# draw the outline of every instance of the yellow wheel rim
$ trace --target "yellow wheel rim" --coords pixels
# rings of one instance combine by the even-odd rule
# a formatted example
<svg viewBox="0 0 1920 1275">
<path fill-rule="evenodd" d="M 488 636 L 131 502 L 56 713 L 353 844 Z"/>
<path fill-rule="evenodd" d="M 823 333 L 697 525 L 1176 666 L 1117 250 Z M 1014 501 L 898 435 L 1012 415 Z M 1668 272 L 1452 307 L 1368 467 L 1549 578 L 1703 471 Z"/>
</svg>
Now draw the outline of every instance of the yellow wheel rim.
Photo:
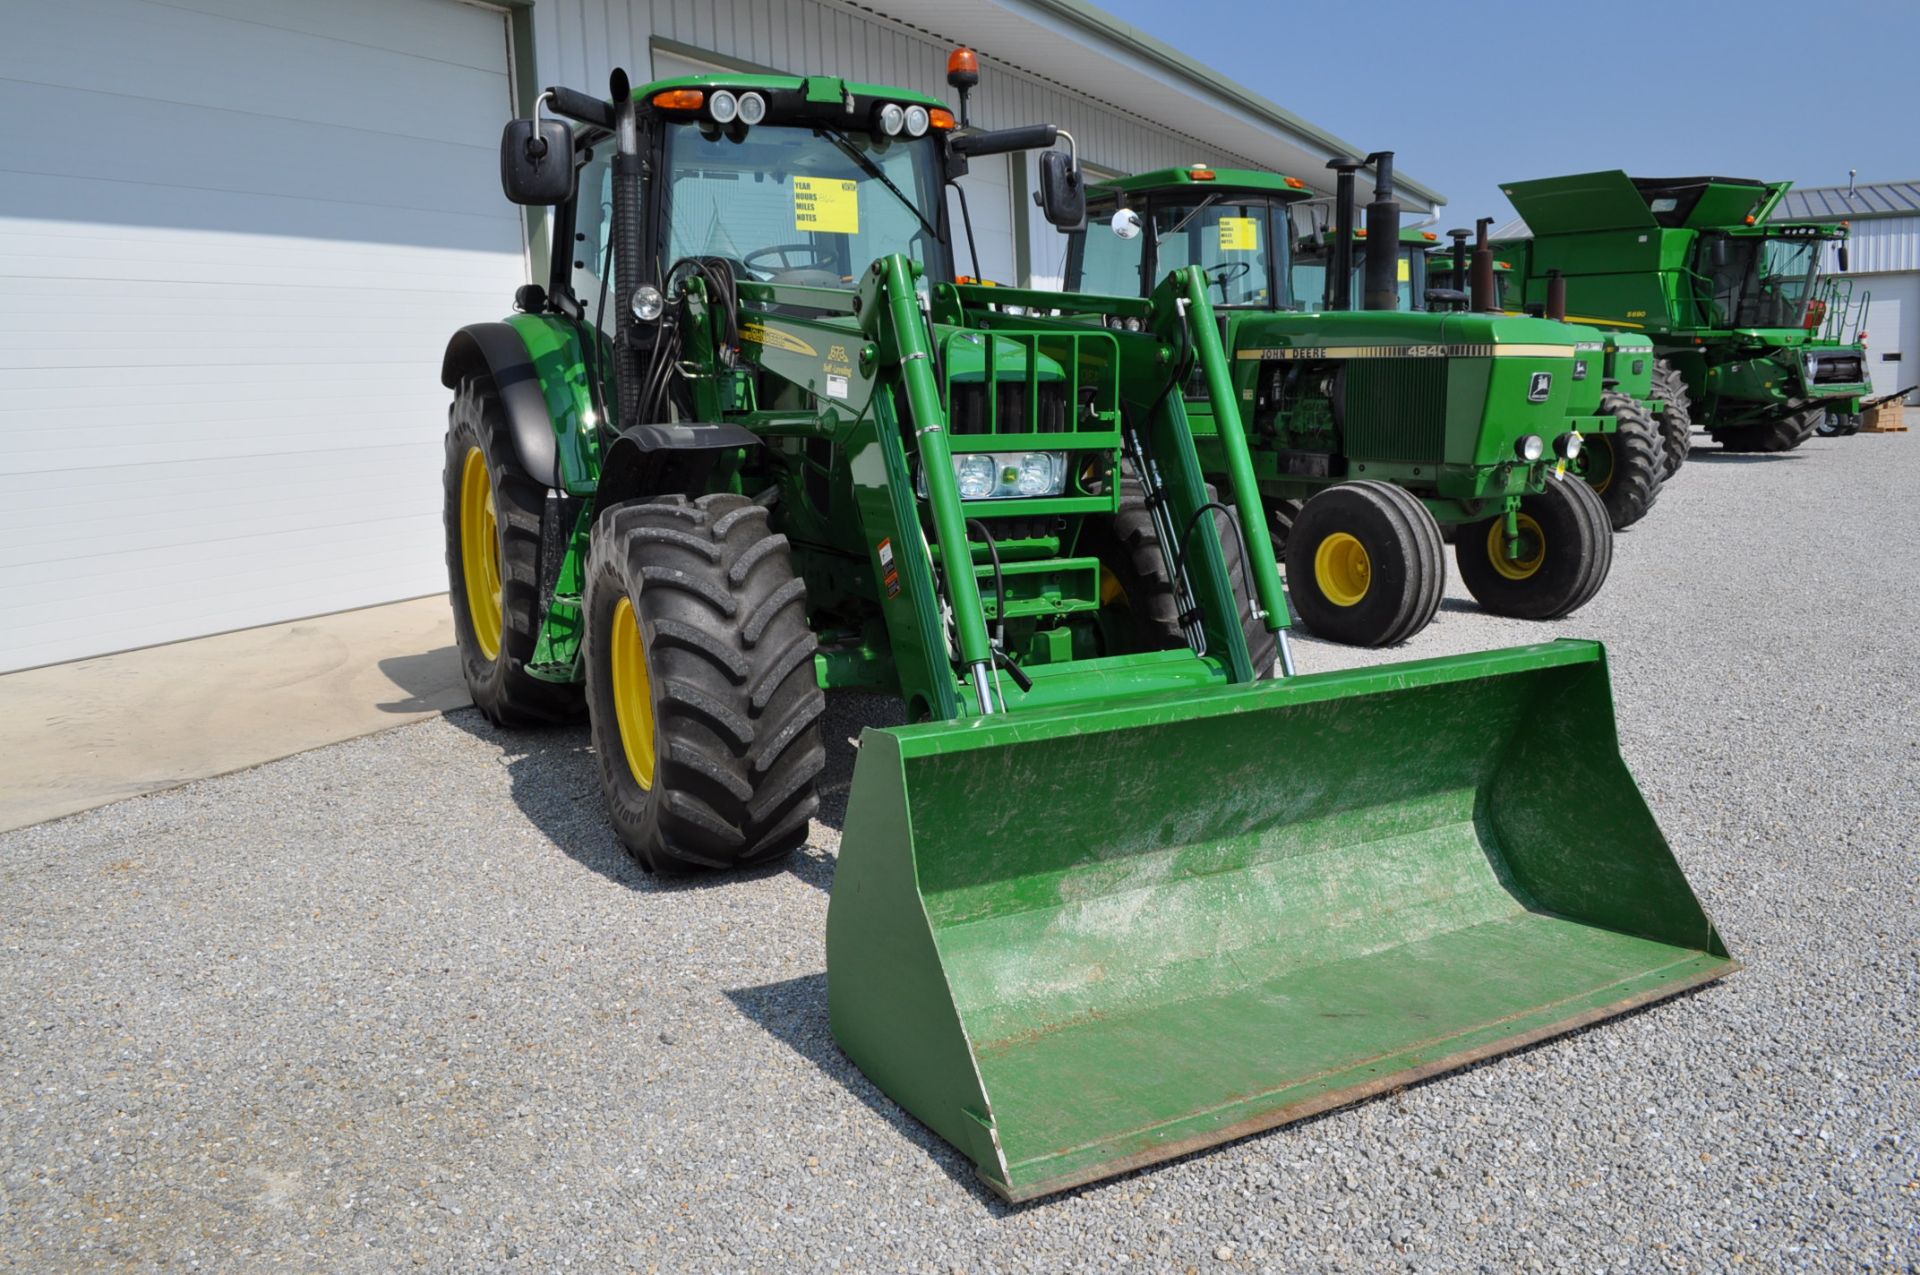
<svg viewBox="0 0 1920 1275">
<path fill-rule="evenodd" d="M 1356 605 L 1366 596 L 1371 583 L 1371 561 L 1364 545 L 1350 533 L 1336 532 L 1322 539 L 1316 550 L 1314 562 L 1316 584 L 1324 597 L 1336 606 L 1349 607 Z"/>
<path fill-rule="evenodd" d="M 1488 531 L 1488 549 L 1490 560 L 1497 573 L 1508 580 L 1523 581 L 1536 574 L 1545 561 L 1546 549 L 1545 537 L 1538 523 L 1529 515 L 1520 512 L 1517 519 L 1520 535 L 1519 556 L 1509 558 L 1503 519 L 1494 519 Z"/>
<path fill-rule="evenodd" d="M 656 731 L 650 679 L 644 645 L 631 600 L 621 597 L 613 614 L 610 649 L 611 687 L 615 715 L 626 759 L 636 783 L 644 790 L 651 790 L 656 770 Z"/>
<path fill-rule="evenodd" d="M 496 660 L 500 654 L 503 626 L 502 569 L 495 499 L 486 458 L 479 448 L 470 448 L 463 463 L 460 494 L 461 560 L 469 614 L 475 638 L 486 660 Z"/>
</svg>

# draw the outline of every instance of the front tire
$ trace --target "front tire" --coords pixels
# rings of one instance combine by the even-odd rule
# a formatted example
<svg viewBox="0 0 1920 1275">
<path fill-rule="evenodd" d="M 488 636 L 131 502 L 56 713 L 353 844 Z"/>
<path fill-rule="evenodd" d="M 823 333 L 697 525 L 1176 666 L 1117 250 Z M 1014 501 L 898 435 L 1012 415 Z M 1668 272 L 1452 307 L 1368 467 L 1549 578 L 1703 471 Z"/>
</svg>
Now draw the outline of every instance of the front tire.
<svg viewBox="0 0 1920 1275">
<path fill-rule="evenodd" d="M 1463 526 L 1455 544 L 1456 561 L 1465 586 L 1483 608 L 1497 615 L 1532 620 L 1557 620 L 1590 601 L 1604 583 L 1612 562 L 1612 532 L 1602 500 L 1582 481 L 1549 479 L 1542 493 L 1523 497 L 1519 511 L 1521 542 L 1518 558 L 1506 554 L 1505 518 L 1497 517 Z"/>
<path fill-rule="evenodd" d="M 1369 480 L 1339 484 L 1317 493 L 1305 503 L 1295 523 L 1285 556 L 1290 597 L 1303 623 L 1317 636 L 1350 645 L 1376 647 L 1401 643 L 1428 625 L 1437 611 L 1446 578 L 1439 525 L 1420 500 L 1398 486 Z"/>
<path fill-rule="evenodd" d="M 814 672 L 815 639 L 805 616 L 805 584 L 794 574 L 786 538 L 769 530 L 766 508 L 738 495 L 717 494 L 693 501 L 672 497 L 618 504 L 599 516 L 587 561 L 585 662 L 592 736 L 611 821 L 623 845 L 648 871 L 685 872 L 751 866 L 781 858 L 802 844 L 818 801 L 815 784 L 826 759 L 818 732 L 825 701 Z"/>
<path fill-rule="evenodd" d="M 1685 381 L 1678 368 L 1663 358 L 1655 361 L 1652 383 L 1652 396 L 1665 402 L 1666 406 L 1655 418 L 1660 433 L 1666 465 L 1664 479 L 1671 479 L 1679 470 L 1691 453 L 1693 427 L 1690 396 Z"/>
<path fill-rule="evenodd" d="M 1602 396 L 1601 414 L 1614 416 L 1615 431 L 1590 435 L 1581 454 L 1580 476 L 1599 495 L 1614 530 L 1620 530 L 1641 520 L 1649 511 L 1659 496 L 1667 462 L 1660 433 L 1644 403 L 1610 390 Z"/>
<path fill-rule="evenodd" d="M 535 679 L 525 668 L 535 649 L 540 621 L 539 562 L 544 488 L 521 467 L 493 379 L 476 373 L 462 378 L 449 411 L 443 475 L 443 511 L 450 598 L 463 674 L 473 703 L 497 726 L 516 727 L 562 722 L 576 716 L 582 703 L 580 686 Z"/>
</svg>

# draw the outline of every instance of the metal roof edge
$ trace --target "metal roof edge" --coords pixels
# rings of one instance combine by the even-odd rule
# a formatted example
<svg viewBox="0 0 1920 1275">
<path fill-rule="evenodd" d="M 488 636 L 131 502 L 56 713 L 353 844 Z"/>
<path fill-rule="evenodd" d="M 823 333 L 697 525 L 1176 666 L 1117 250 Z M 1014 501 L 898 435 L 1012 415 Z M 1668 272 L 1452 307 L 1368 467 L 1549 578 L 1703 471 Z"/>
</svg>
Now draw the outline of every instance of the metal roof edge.
<svg viewBox="0 0 1920 1275">
<path fill-rule="evenodd" d="M 1121 46 L 1173 72 L 1198 87 L 1224 95 L 1245 106 L 1258 117 L 1334 153 L 1361 156 L 1369 153 L 1318 127 L 1150 35 L 1105 13 L 1089 0 L 1019 0 L 1025 4 Z M 1395 184 L 1437 206 L 1447 203 L 1447 196 L 1396 171 Z"/>
</svg>

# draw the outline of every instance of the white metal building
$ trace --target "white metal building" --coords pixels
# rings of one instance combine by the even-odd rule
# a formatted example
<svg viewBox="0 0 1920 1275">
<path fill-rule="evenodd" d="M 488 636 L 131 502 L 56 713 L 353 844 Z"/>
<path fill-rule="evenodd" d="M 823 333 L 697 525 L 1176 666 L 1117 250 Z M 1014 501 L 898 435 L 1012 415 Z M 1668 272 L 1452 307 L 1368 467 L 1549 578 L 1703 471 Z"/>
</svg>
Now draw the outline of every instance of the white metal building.
<svg viewBox="0 0 1920 1275">
<path fill-rule="evenodd" d="M 1783 222 L 1844 219 L 1851 223 L 1847 277 L 1853 280 L 1855 289 L 1871 293 L 1863 328 L 1867 332 L 1868 364 L 1876 395 L 1920 384 L 1920 181 L 1793 189 L 1785 197 L 1771 220 Z M 1828 247 L 1824 270 L 1840 274 L 1835 246 Z M 1920 405 L 1920 388 L 1904 399 L 1909 405 Z"/>
<path fill-rule="evenodd" d="M 823 73 L 944 93 L 945 55 L 959 41 L 982 54 L 974 122 L 986 127 L 1050 120 L 1072 131 L 1088 164 L 1110 174 L 1199 161 L 1279 169 L 1325 187 L 1324 159 L 1353 146 L 1076 0 L 887 0 L 884 10 L 846 0 L 10 0 L 0 24 L 0 104 L 14 126 L 0 132 L 0 671 L 438 592 L 445 587 L 438 487 L 447 394 L 437 381 L 443 343 L 460 324 L 499 317 L 528 273 L 527 227 L 497 189 L 498 129 L 550 82 L 603 92 L 610 67 L 623 64 L 637 81 L 715 67 Z M 986 277 L 1045 285 L 1059 280 L 1064 245 L 1031 206 L 1034 160 L 975 162 L 969 193 Z M 1406 178 L 1400 194 L 1416 216 L 1440 197 Z"/>
</svg>

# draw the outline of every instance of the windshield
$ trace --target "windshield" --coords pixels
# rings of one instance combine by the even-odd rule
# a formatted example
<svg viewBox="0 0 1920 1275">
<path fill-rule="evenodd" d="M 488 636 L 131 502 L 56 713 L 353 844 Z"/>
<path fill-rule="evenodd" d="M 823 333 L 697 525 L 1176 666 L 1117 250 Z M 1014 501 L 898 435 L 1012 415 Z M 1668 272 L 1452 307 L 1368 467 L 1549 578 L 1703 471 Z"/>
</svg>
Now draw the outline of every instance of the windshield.
<svg viewBox="0 0 1920 1275">
<path fill-rule="evenodd" d="M 1322 242 L 1304 244 L 1301 254 L 1295 258 L 1291 273 L 1292 295 L 1302 305 L 1310 309 L 1324 308 L 1328 303 L 1327 277 L 1332 245 Z M 1427 269 L 1425 251 L 1404 244 L 1400 249 L 1396 266 L 1400 310 L 1424 309 Z M 1351 291 L 1352 304 L 1357 309 L 1364 306 L 1366 243 L 1357 241 L 1354 246 Z"/>
<path fill-rule="evenodd" d="M 936 280 L 951 279 L 950 256 L 939 236 L 940 185 L 934 139 L 874 138 L 863 130 L 761 125 L 737 137 L 709 126 L 691 123 L 666 125 L 665 242 L 660 254 L 662 269 L 688 256 L 716 256 L 729 260 L 744 279 L 846 288 L 871 261 L 892 252 L 904 252 Z"/>
<path fill-rule="evenodd" d="M 1123 239 L 1109 227 L 1116 206 L 1109 202 L 1090 205 L 1087 229 L 1075 232 L 1070 250 L 1067 285 L 1070 290 L 1101 295 L 1136 297 L 1150 294 L 1153 285 L 1173 271 L 1199 264 L 1208 275 L 1210 299 L 1215 306 L 1280 308 L 1272 293 L 1276 262 L 1283 270 L 1287 252 L 1284 237 L 1275 238 L 1269 203 L 1214 197 L 1191 202 L 1155 204 L 1142 217 L 1142 233 Z M 1153 279 L 1144 278 L 1151 249 Z"/>
<path fill-rule="evenodd" d="M 1725 265 L 1710 263 L 1709 277 L 1720 322 L 1736 327 L 1798 327 L 1815 283 L 1821 242 L 1813 238 L 1774 239 L 1728 238 L 1725 242 Z"/>
<path fill-rule="evenodd" d="M 1210 300 L 1217 306 L 1276 307 L 1270 284 L 1275 241 L 1266 204 L 1221 200 L 1181 204 L 1155 204 L 1152 214 L 1153 231 L 1157 239 L 1156 274 L 1163 278 L 1169 273 L 1197 263 L 1207 274 Z"/>
</svg>

